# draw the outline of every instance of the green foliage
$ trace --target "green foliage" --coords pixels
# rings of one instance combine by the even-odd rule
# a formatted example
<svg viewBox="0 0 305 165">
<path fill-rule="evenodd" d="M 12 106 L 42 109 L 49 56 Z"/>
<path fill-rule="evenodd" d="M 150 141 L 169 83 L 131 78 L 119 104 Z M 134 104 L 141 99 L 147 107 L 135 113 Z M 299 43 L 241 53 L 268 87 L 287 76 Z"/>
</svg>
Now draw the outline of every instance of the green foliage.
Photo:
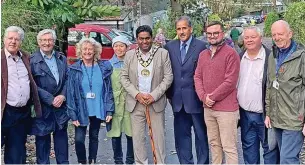
<svg viewBox="0 0 305 165">
<path fill-rule="evenodd" d="M 288 7 L 288 9 L 285 14 L 284 17 L 284 18 L 289 24 L 294 33 L 294 39 L 300 43 L 303 43 L 301 44 L 305 45 L 305 11 L 305 2 L 297 2 L 299 3 L 294 3 Z"/>
<path fill-rule="evenodd" d="M 267 16 L 264 26 L 264 34 L 266 37 L 270 37 L 271 35 L 271 25 L 276 21 L 280 19 L 278 14 L 274 12 L 270 12 Z"/>
<path fill-rule="evenodd" d="M 14 0 L 6 0 L 2 5 L 2 9 L 1 18 L 2 22 L 1 27 L 1 34 L 2 34 L 1 38 L 3 38 L 4 32 L 7 27 L 12 26 L 18 26 L 22 28 L 25 32 L 25 38 L 22 44 L 22 49 L 29 52 L 34 52 L 37 47 L 36 37 L 38 32 L 43 29 L 46 28 L 51 28 L 51 27 L 54 23 L 54 21 L 48 17 L 45 13 L 43 9 L 38 9 L 36 6 L 32 5 L 28 5 L 25 1 L 21 1 L 17 2 Z"/>
<path fill-rule="evenodd" d="M 208 16 L 208 20 L 209 22 L 216 21 L 222 21 L 218 14 L 212 14 Z"/>
</svg>

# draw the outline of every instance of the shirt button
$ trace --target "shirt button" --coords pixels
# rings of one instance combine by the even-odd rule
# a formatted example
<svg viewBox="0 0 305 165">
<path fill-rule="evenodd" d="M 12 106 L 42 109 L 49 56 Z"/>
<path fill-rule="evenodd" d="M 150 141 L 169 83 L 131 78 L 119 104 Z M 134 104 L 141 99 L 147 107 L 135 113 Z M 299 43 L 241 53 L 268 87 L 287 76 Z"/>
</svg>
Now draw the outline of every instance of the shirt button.
<svg viewBox="0 0 305 165">
<path fill-rule="evenodd" d="M 180 89 L 183 90 L 183 88 Z"/>
</svg>

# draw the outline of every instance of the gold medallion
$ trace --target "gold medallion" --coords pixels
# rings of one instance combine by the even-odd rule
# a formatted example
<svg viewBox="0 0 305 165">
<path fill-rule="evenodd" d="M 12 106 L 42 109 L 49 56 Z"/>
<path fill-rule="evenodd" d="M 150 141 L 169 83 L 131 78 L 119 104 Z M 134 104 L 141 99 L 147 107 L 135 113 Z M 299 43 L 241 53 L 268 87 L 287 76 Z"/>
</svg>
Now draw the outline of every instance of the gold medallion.
<svg viewBox="0 0 305 165">
<path fill-rule="evenodd" d="M 151 76 L 150 75 L 150 71 L 148 69 L 144 69 L 141 71 L 141 75 L 145 77 Z"/>
</svg>

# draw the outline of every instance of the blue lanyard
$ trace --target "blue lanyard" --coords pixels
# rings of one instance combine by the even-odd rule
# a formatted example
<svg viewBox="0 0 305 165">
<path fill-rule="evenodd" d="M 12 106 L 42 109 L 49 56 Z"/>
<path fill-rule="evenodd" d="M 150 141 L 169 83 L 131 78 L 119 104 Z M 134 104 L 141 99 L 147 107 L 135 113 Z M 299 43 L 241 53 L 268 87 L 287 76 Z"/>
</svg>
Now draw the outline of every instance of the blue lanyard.
<svg viewBox="0 0 305 165">
<path fill-rule="evenodd" d="M 276 77 L 278 77 L 278 73 L 281 66 L 284 62 L 287 58 L 288 59 L 289 56 L 294 52 L 295 52 L 296 48 L 296 44 L 292 43 L 290 44 L 293 44 L 291 49 L 290 50 L 287 54 L 285 58 L 284 57 L 283 62 L 282 60 L 280 64 L 279 57 L 279 53 L 278 51 L 278 55 L 276 59 L 275 58 L 276 64 Z"/>
<path fill-rule="evenodd" d="M 91 71 L 91 75 L 90 79 L 89 76 L 86 65 L 83 63 L 82 62 L 83 65 L 88 79 L 90 91 L 92 94 L 92 84 L 93 74 L 94 60 L 92 63 Z"/>
</svg>

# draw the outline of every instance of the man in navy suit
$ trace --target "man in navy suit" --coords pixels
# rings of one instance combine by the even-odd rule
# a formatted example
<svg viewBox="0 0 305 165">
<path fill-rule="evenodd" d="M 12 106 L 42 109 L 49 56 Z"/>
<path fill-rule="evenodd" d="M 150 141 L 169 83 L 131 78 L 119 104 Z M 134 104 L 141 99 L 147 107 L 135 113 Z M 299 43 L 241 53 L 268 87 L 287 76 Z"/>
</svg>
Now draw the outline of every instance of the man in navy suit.
<svg viewBox="0 0 305 165">
<path fill-rule="evenodd" d="M 54 143 L 54 147 L 57 164 L 69 164 L 68 156 L 68 146 L 67 123 L 69 119 L 66 108 L 66 81 L 67 61 L 65 56 L 61 53 L 54 51 L 54 45 L 56 38 L 55 30 L 46 29 L 39 32 L 37 38 L 39 49 L 31 56 L 30 63 L 33 76 L 38 88 L 39 97 L 42 107 L 42 118 L 35 118 L 32 125 L 31 134 L 36 136 L 36 148 L 37 164 L 50 164 L 50 160 L 49 158 L 51 146 L 51 134 L 53 134 Z"/>
<path fill-rule="evenodd" d="M 174 126 L 175 144 L 179 162 L 182 164 L 194 164 L 192 149 L 192 138 L 191 127 L 193 127 L 195 134 L 195 143 L 197 158 L 197 164 L 209 164 L 209 154 L 207 134 L 203 113 L 203 106 L 195 91 L 194 80 L 194 74 L 200 52 L 206 49 L 206 43 L 197 39 L 192 36 L 192 26 L 190 18 L 187 16 L 183 16 L 176 20 L 176 30 L 179 39 L 171 41 L 165 45 L 165 49 L 167 49 L 169 53 L 174 77 L 173 83 L 167 92 L 167 96 L 174 112 Z"/>
</svg>

